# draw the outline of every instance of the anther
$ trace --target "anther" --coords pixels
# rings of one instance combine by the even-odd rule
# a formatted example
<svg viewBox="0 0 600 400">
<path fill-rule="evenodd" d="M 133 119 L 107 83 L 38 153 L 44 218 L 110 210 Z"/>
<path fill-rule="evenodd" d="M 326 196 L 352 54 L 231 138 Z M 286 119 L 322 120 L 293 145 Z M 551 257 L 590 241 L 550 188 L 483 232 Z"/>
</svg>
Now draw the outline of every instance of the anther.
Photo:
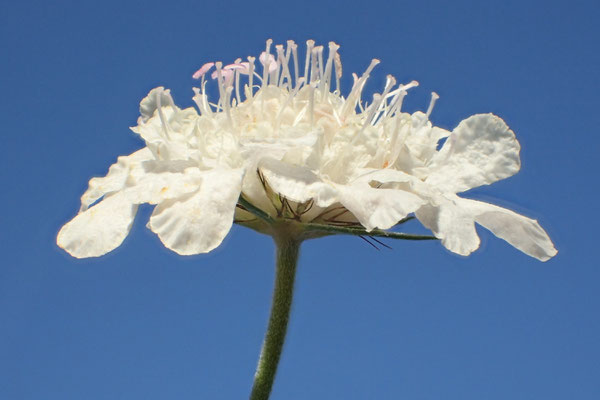
<svg viewBox="0 0 600 400">
<path fill-rule="evenodd" d="M 431 94 L 431 98 L 429 106 L 426 113 L 428 120 L 433 110 L 434 106 L 436 102 L 439 98 L 439 96 L 437 93 L 433 92 Z"/>
<path fill-rule="evenodd" d="M 193 79 L 199 79 L 205 75 L 212 67 L 215 64 L 212 62 L 208 62 L 201 66 L 201 68 L 196 71 L 192 76 Z"/>
</svg>

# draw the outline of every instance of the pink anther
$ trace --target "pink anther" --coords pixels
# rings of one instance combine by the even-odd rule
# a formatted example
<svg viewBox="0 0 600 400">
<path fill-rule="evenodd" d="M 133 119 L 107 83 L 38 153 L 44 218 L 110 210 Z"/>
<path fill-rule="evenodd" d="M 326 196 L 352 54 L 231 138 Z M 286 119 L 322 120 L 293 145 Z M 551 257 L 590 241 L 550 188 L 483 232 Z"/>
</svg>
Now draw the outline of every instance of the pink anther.
<svg viewBox="0 0 600 400">
<path fill-rule="evenodd" d="M 264 67 L 267 63 L 268 65 L 268 71 L 269 73 L 275 71 L 278 67 L 277 62 L 275 58 L 272 54 L 267 54 L 266 52 L 262 52 L 259 58 L 260 62 Z"/>
<path fill-rule="evenodd" d="M 247 62 L 240 62 L 236 63 L 230 64 L 222 68 L 225 70 L 237 70 L 242 74 L 248 75 L 249 73 L 249 63 Z"/>
<path fill-rule="evenodd" d="M 214 65 L 214 63 L 213 62 L 209 62 L 207 63 L 206 63 L 192 75 L 193 79 L 199 79 L 207 73 Z"/>
</svg>

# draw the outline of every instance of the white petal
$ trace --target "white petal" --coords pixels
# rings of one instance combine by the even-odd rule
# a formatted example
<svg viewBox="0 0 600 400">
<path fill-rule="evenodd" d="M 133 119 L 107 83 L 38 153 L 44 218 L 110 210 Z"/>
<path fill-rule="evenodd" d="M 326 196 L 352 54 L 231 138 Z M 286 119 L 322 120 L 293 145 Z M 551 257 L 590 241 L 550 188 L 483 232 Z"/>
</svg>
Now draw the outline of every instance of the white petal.
<svg viewBox="0 0 600 400">
<path fill-rule="evenodd" d="M 433 205 L 429 204 L 420 208 L 415 214 L 419 221 L 425 226 L 432 231 L 437 238 L 441 239 L 443 245 L 449 250 L 453 252 L 464 256 L 468 255 L 479 247 L 480 240 L 475 229 L 474 221 L 472 215 L 464 210 L 453 202 L 447 199 L 441 197 L 436 199 L 439 205 Z"/>
<path fill-rule="evenodd" d="M 275 157 L 272 151 L 258 147 L 246 147 L 243 149 L 244 164 L 244 168 L 247 172 L 244 176 L 242 190 L 244 197 L 255 206 L 270 215 L 276 215 L 276 210 L 271 201 L 267 196 L 264 188 L 258 174 L 258 166 L 263 157 Z M 284 152 L 283 150 L 278 156 L 283 156 Z"/>
<path fill-rule="evenodd" d="M 148 224 L 149 228 L 158 235 L 163 244 L 168 248 L 182 255 L 190 255 L 209 252 L 220 244 L 231 228 L 236 205 L 240 194 L 243 170 L 239 169 L 232 170 L 220 169 L 218 170 L 204 171 L 199 191 L 179 199 L 167 200 L 159 204 L 155 209 Z"/>
<path fill-rule="evenodd" d="M 250 168 L 246 168 L 247 173 L 244 176 L 242 186 L 242 192 L 245 199 L 261 210 L 270 215 L 276 215 L 277 211 L 269 198 L 268 198 L 262 183 L 257 172 L 256 164 Z"/>
<path fill-rule="evenodd" d="M 187 194 L 197 191 L 200 186 L 203 179 L 204 172 L 196 168 L 189 168 L 181 173 L 174 172 L 146 173 L 140 177 L 134 185 L 123 190 L 124 195 L 134 204 L 148 203 L 153 204 L 157 204 L 169 199 L 178 198 Z"/>
<path fill-rule="evenodd" d="M 301 203 L 313 199 L 316 205 L 320 207 L 326 207 L 337 201 L 337 191 L 333 185 L 324 182 L 315 174 L 307 169 L 271 159 L 264 159 L 259 165 L 260 170 L 273 190 L 290 200 Z"/>
<path fill-rule="evenodd" d="M 425 201 L 416 195 L 402 190 L 392 189 L 381 189 L 373 188 L 366 184 L 359 185 L 336 185 L 338 191 L 341 204 L 347 208 L 369 232 L 375 228 L 386 229 L 393 227 L 399 221 L 410 213 L 418 209 Z"/>
<path fill-rule="evenodd" d="M 476 187 L 494 182 L 514 175 L 520 168 L 519 152 L 520 148 L 514 134 L 500 118 L 492 114 L 477 114 L 462 121 L 444 144 L 442 148 L 432 159 L 430 166 L 432 171 L 426 182 L 444 192 L 458 193 Z"/>
<path fill-rule="evenodd" d="M 156 147 L 161 145 L 167 148 L 159 147 L 158 150 L 165 152 L 161 158 L 168 158 L 173 159 L 180 155 L 186 155 L 189 147 L 188 139 L 193 135 L 197 120 L 198 115 L 193 108 L 187 108 L 182 110 L 175 106 L 163 107 L 149 119 L 145 120 L 141 117 L 138 121 L 138 125 L 129 129 L 140 135 L 147 145 L 152 144 Z"/>
<path fill-rule="evenodd" d="M 353 179 L 351 183 L 368 183 L 375 181 L 382 183 L 410 183 L 415 182 L 419 180 L 413 176 L 401 171 L 393 169 L 365 169 L 356 170 L 359 172 L 359 176 Z"/>
<path fill-rule="evenodd" d="M 127 156 L 123 156 L 119 157 L 117 162 L 110 167 L 106 176 L 101 178 L 92 178 L 89 182 L 88 188 L 81 198 L 81 211 L 85 211 L 89 206 L 106 194 L 118 191 L 124 188 L 131 173 L 135 175 L 141 173 L 142 168 L 142 162 L 153 158 L 151 151 L 146 147 Z"/>
<path fill-rule="evenodd" d="M 474 217 L 475 221 L 489 230 L 495 235 L 505 240 L 513 246 L 525 253 L 542 261 L 546 261 L 558 253 L 546 232 L 541 227 L 536 220 L 530 219 L 507 209 L 483 202 L 466 199 L 460 199 L 459 205 L 470 212 Z"/>
<path fill-rule="evenodd" d="M 120 245 L 128 234 L 137 211 L 137 205 L 132 204 L 121 192 L 105 197 L 102 201 L 85 211 L 81 212 L 69 222 L 62 227 L 57 236 L 57 245 L 76 258 L 97 257 L 107 253 Z"/>
<path fill-rule="evenodd" d="M 389 183 L 396 184 L 394 188 L 408 191 L 415 194 L 420 197 L 428 199 L 439 194 L 421 180 L 404 172 L 398 170 L 385 168 L 377 170 L 369 169 L 360 169 L 361 174 L 351 182 L 354 183 L 352 184 L 378 182 L 384 184 Z"/>
<path fill-rule="evenodd" d="M 410 131 L 405 138 L 404 143 L 409 151 L 409 154 L 414 162 L 421 165 L 427 162 L 434 156 L 439 140 L 450 135 L 450 132 L 438 127 L 433 126 L 428 119 L 427 115 L 421 112 L 417 111 L 411 117 Z"/>
<path fill-rule="evenodd" d="M 141 121 L 145 123 L 147 121 L 154 115 L 154 113 L 159 106 L 163 107 L 168 106 L 174 106 L 174 102 L 170 94 L 170 90 L 165 90 L 164 87 L 158 87 L 151 90 L 145 98 L 141 101 L 140 106 Z"/>
</svg>

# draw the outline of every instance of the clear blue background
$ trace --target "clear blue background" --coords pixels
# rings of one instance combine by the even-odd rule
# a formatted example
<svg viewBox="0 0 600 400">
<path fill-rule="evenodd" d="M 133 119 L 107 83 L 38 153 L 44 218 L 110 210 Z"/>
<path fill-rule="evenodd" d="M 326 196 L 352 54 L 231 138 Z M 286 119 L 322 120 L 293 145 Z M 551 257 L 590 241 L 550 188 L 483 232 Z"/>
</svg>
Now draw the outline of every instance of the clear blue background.
<svg viewBox="0 0 600 400">
<path fill-rule="evenodd" d="M 522 172 L 508 180 L 469 192 L 470 197 L 492 201 L 538 219 L 551 235 L 560 253 L 545 265 L 526 256 L 481 229 L 482 249 L 466 259 L 449 253 L 438 243 L 391 242 L 394 250 L 374 250 L 357 238 L 337 237 L 304 243 L 289 334 L 274 389 L 272 399 L 600 399 L 600 349 L 598 241 L 599 59 L 598 51 L 600 7 L 596 1 L 442 1 L 292 2 L 110 1 L 4 1 L 0 7 L 1 212 L 0 217 L 0 399 L 247 399 L 269 311 L 273 274 L 273 246 L 270 239 L 235 226 L 221 247 L 207 255 L 183 258 L 165 250 L 144 225 L 152 208 L 143 207 L 128 238 L 118 250 L 98 259 L 74 260 L 55 246 L 56 231 L 77 212 L 79 198 L 91 176 L 103 175 L 118 156 L 141 148 L 141 143 L 127 128 L 135 124 L 139 102 L 153 86 L 170 87 L 179 106 L 191 106 L 192 73 L 204 62 L 259 54 L 266 39 L 340 43 L 345 73 L 362 72 L 372 57 L 382 60 L 367 90 L 380 90 L 388 73 L 402 81 L 419 80 L 422 84 L 406 98 L 407 110 L 426 109 L 432 89 L 442 95 L 432 115 L 436 124 L 450 129 L 470 114 L 491 111 L 505 118 L 522 144 Z M 406 229 L 420 231 L 413 222 Z"/>
</svg>

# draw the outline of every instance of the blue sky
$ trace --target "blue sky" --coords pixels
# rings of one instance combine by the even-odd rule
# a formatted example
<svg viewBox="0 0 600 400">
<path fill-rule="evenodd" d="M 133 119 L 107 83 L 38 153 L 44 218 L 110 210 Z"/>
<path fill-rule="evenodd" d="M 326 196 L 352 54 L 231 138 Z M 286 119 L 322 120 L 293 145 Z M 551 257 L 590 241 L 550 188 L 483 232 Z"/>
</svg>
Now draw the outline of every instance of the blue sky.
<svg viewBox="0 0 600 400">
<path fill-rule="evenodd" d="M 345 73 L 363 71 L 373 57 L 382 60 L 367 90 L 381 89 L 387 73 L 405 82 L 416 78 L 421 84 L 404 101 L 408 110 L 426 109 L 431 90 L 441 94 L 431 119 L 438 125 L 450 129 L 471 114 L 489 111 L 501 116 L 516 133 L 521 144 L 522 171 L 510 179 L 467 193 L 472 198 L 492 201 L 539 220 L 555 242 L 560 254 L 545 264 L 533 260 L 481 229 L 482 248 L 467 259 L 450 253 L 437 243 L 392 242 L 393 250 L 375 251 L 357 238 L 339 236 L 303 244 L 291 324 L 272 399 L 600 399 L 600 336 L 597 247 L 599 119 L 598 115 L 600 6 L 594 1 L 410 2 L 285 2 L 107 1 L 4 2 L 0 7 L 0 71 L 2 135 L 0 178 L 3 186 L 0 240 L 3 258 L 0 275 L 0 399 L 230 399 L 247 398 L 268 316 L 273 276 L 273 246 L 270 239 L 235 226 L 221 247 L 207 255 L 182 258 L 164 249 L 145 225 L 152 208 L 142 207 L 129 237 L 119 249 L 99 259 L 75 260 L 55 247 L 57 229 L 74 215 L 89 177 L 103 175 L 118 155 L 130 153 L 143 145 L 127 128 L 136 123 L 138 104 L 150 89 L 160 85 L 170 88 L 178 105 L 191 106 L 192 73 L 204 62 L 259 54 L 266 39 L 340 43 Z M 417 224 L 407 224 L 407 230 L 419 231 Z"/>
</svg>

